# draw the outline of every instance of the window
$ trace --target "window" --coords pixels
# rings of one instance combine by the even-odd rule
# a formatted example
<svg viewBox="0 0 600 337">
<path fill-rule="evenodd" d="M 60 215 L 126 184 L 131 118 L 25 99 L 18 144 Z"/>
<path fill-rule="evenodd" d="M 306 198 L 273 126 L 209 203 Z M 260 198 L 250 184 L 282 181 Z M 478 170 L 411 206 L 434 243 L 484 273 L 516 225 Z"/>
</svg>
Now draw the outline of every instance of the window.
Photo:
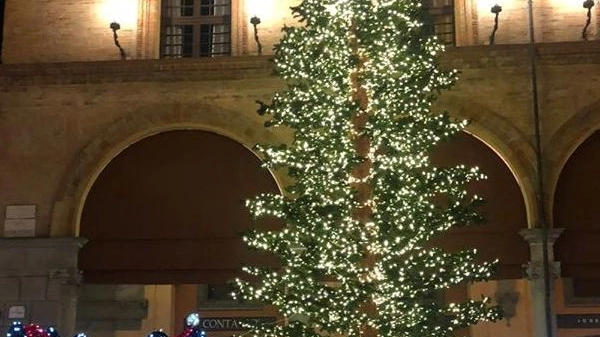
<svg viewBox="0 0 600 337">
<path fill-rule="evenodd" d="M 422 0 L 423 7 L 425 10 L 425 22 L 427 27 L 432 34 L 436 35 L 441 43 L 448 46 L 455 46 L 454 17 L 454 9 L 453 0 Z"/>
<path fill-rule="evenodd" d="M 201 284 L 197 286 L 197 307 L 202 310 L 225 309 L 259 309 L 263 307 L 261 304 L 254 302 L 249 302 L 241 299 L 233 300 L 232 293 L 236 287 L 231 283 L 222 283 L 220 284 Z"/>
<path fill-rule="evenodd" d="M 199 57 L 208 57 L 230 55 L 231 51 L 231 0 L 163 0 L 162 17 L 161 57 L 166 58 Z"/>
</svg>

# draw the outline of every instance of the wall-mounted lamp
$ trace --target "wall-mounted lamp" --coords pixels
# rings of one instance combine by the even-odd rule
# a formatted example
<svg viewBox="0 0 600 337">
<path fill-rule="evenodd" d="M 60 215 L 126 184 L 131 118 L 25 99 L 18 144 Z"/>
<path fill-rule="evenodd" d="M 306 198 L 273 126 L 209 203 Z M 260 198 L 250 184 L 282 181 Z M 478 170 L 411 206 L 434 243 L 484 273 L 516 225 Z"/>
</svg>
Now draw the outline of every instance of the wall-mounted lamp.
<svg viewBox="0 0 600 337">
<path fill-rule="evenodd" d="M 586 40 L 587 38 L 587 30 L 591 22 L 591 10 L 594 5 L 594 1 L 592 0 L 587 0 L 583 2 L 583 7 L 588 10 L 587 11 L 587 18 L 586 23 L 582 31 L 582 39 Z"/>
<path fill-rule="evenodd" d="M 115 21 L 110 24 L 110 28 L 113 32 L 113 36 L 115 45 L 117 46 L 120 52 L 121 59 L 124 60 L 126 59 L 126 54 L 124 50 L 121 46 L 118 40 L 118 36 L 117 31 L 121 28 L 119 23 Z"/>
<path fill-rule="evenodd" d="M 494 21 L 494 26 L 489 38 L 490 45 L 494 45 L 495 43 L 495 36 L 496 32 L 498 29 L 498 24 L 499 14 L 502 10 L 501 6 L 497 4 L 495 4 L 495 5 L 491 7 L 491 14 L 492 12 L 495 16 Z"/>
<path fill-rule="evenodd" d="M 262 44 L 261 44 L 259 39 L 257 27 L 261 22 L 260 18 L 259 17 L 255 15 L 256 16 L 251 17 L 250 22 L 253 26 L 254 32 L 254 38 L 257 45 L 257 51 L 258 55 L 262 55 Z"/>
</svg>

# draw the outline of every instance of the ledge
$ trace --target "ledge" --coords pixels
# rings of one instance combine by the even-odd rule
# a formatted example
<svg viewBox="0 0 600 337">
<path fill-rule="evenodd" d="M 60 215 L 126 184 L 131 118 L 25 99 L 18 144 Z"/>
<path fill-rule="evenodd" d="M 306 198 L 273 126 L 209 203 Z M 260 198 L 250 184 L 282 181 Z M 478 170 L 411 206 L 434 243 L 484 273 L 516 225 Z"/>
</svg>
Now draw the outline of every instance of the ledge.
<svg viewBox="0 0 600 337">
<path fill-rule="evenodd" d="M 239 56 L 231 57 L 184 59 L 167 59 L 111 61 L 17 64 L 8 64 L 0 65 L 0 87 L 6 88 L 16 86 L 91 84 L 112 83 L 209 81 L 221 81 L 273 77 L 271 56 Z M 482 69 L 508 67 L 529 67 L 529 44 L 506 45 L 451 47 L 443 55 L 441 61 L 442 66 L 447 68 L 466 69 Z M 550 65 L 600 64 L 600 44 L 595 42 L 565 42 L 555 43 L 536 44 L 535 48 L 539 66 Z"/>
<path fill-rule="evenodd" d="M 83 62 L 47 63 L 23 64 L 10 64 L 0 65 L 0 87 L 43 85 L 97 84 L 106 83 L 155 82 L 214 81 L 219 80 L 237 80 L 251 78 L 271 77 L 273 72 L 270 57 L 245 56 L 241 57 L 206 58 L 190 59 L 169 59 Z"/>
<path fill-rule="evenodd" d="M 62 238 L 0 238 L 0 250 L 4 249 L 25 248 L 48 248 L 52 249 L 69 248 L 82 248 L 87 243 L 87 239 L 80 237 L 66 237 Z"/>
</svg>

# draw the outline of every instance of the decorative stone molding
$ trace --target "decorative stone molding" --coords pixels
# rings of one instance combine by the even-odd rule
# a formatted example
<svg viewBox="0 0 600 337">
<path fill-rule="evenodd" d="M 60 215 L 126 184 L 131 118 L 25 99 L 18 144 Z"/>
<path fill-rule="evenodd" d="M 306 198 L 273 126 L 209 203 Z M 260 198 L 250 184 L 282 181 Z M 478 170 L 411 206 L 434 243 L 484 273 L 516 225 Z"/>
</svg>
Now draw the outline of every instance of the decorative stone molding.
<svg viewBox="0 0 600 337">
<path fill-rule="evenodd" d="M 55 273 L 54 270 L 77 270 L 78 261 L 78 255 L 80 250 L 85 244 L 87 240 L 83 238 L 14 238 L 9 239 L 3 238 L 0 241 L 0 265 L 4 267 L 0 271 L 1 276 L 21 277 L 30 276 L 45 276 L 62 273 Z"/>
<path fill-rule="evenodd" d="M 530 245 L 530 258 L 531 260 L 523 265 L 523 269 L 524 273 L 529 280 L 536 280 L 543 279 L 544 275 L 544 267 L 543 244 L 544 236 L 546 236 L 547 242 L 549 270 L 549 275 L 554 279 L 560 277 L 560 262 L 554 260 L 553 245 L 564 230 L 563 228 L 557 228 L 549 229 L 545 235 L 543 229 L 538 228 L 521 230 L 519 233 Z"/>
<path fill-rule="evenodd" d="M 75 249 L 79 250 L 81 248 L 87 243 L 87 239 L 79 237 L 80 238 L 0 238 L 0 249 L 21 248 L 33 248 L 31 249 L 40 248 L 65 249 Z"/>
<path fill-rule="evenodd" d="M 544 277 L 544 265 L 543 261 L 536 261 L 534 262 L 529 262 L 523 265 L 524 274 L 526 275 L 527 279 L 532 280 L 542 280 Z M 549 276 L 554 279 L 559 278 L 561 273 L 560 268 L 560 262 L 556 261 L 551 261 L 549 264 Z"/>
<path fill-rule="evenodd" d="M 51 279 L 60 280 L 61 284 L 66 285 L 81 286 L 83 282 L 82 273 L 76 269 L 54 269 L 50 271 L 50 275 L 49 275 Z"/>
<path fill-rule="evenodd" d="M 547 230 L 546 232 L 540 228 L 534 228 L 532 229 L 525 229 L 520 231 L 519 234 L 529 243 L 530 249 L 530 261 L 534 263 L 544 261 L 544 246 L 543 241 L 545 236 L 547 241 L 547 245 L 548 261 L 554 261 L 554 251 L 553 246 L 555 242 L 565 229 L 561 228 L 552 228 Z"/>
<path fill-rule="evenodd" d="M 553 228 L 546 230 L 538 228 L 520 230 L 519 234 L 528 242 L 530 249 L 530 261 L 523 265 L 524 269 L 524 273 L 530 282 L 530 289 L 532 313 L 532 327 L 533 337 L 544 337 L 550 334 L 548 330 L 551 329 L 556 336 L 556 314 L 552 306 L 554 294 L 553 290 L 555 279 L 560 277 L 560 262 L 554 260 L 554 250 L 553 246 L 555 242 L 564 230 L 561 228 Z M 545 274 L 550 278 L 545 280 Z M 548 268 L 547 272 L 544 267 Z"/>
<path fill-rule="evenodd" d="M 528 243 L 533 244 L 541 244 L 543 240 L 544 234 L 543 229 L 539 228 L 534 228 L 530 229 L 522 229 L 519 233 Z M 548 242 L 553 244 L 556 240 L 561 235 L 565 228 L 552 228 L 547 230 L 547 236 Z"/>
</svg>

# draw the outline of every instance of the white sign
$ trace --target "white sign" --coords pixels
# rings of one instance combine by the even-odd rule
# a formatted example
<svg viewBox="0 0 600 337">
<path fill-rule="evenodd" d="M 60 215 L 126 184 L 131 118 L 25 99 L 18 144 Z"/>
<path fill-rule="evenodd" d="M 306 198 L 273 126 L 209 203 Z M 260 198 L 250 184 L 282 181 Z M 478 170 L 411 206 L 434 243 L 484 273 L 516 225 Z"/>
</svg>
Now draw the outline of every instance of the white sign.
<svg viewBox="0 0 600 337">
<path fill-rule="evenodd" d="M 4 237 L 34 237 L 35 235 L 36 219 L 5 219 L 4 224 Z"/>
<path fill-rule="evenodd" d="M 26 310 L 25 306 L 11 306 L 10 308 L 9 306 L 8 317 L 10 319 L 23 319 L 25 318 Z"/>
<path fill-rule="evenodd" d="M 36 217 L 36 205 L 11 205 L 7 206 L 6 205 L 5 219 L 32 219 Z"/>
</svg>

